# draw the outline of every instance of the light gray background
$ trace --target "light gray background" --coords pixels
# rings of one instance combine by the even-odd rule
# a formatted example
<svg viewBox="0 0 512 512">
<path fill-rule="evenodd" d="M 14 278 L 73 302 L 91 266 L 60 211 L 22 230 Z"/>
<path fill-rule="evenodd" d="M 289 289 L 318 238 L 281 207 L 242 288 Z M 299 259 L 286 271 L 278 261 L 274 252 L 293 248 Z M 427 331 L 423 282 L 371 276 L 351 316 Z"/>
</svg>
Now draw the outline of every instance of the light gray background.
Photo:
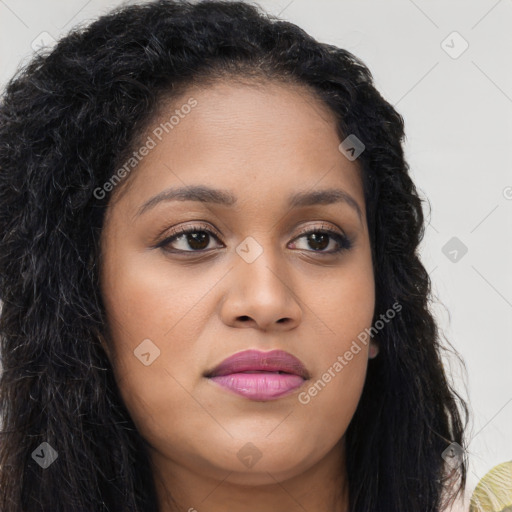
<svg viewBox="0 0 512 512">
<path fill-rule="evenodd" d="M 258 3 L 268 10 L 298 24 L 316 38 L 350 50 L 367 64 L 375 77 L 376 86 L 405 118 L 407 136 L 406 151 L 412 175 L 423 197 L 429 199 L 432 209 L 422 249 L 422 258 L 432 278 L 434 291 L 441 302 L 435 309 L 442 331 L 464 358 L 468 372 L 467 380 L 455 360 L 446 360 L 460 393 L 469 398 L 473 417 L 469 449 L 470 465 L 468 494 L 485 473 L 499 463 L 512 460 L 512 307 L 512 151 L 512 0 L 449 1 L 445 0 L 315 0 L 263 0 Z M 87 22 L 122 2 L 105 0 L 73 0 L 62 2 L 55 0 L 0 0 L 0 87 L 13 74 L 19 63 L 30 57 L 34 41 L 50 42 L 64 34 L 77 23 Z M 467 247 L 467 254 L 453 253 L 452 246 L 442 249 L 453 236 Z M 465 47 L 464 39 L 469 46 L 461 55 L 456 55 Z"/>
</svg>

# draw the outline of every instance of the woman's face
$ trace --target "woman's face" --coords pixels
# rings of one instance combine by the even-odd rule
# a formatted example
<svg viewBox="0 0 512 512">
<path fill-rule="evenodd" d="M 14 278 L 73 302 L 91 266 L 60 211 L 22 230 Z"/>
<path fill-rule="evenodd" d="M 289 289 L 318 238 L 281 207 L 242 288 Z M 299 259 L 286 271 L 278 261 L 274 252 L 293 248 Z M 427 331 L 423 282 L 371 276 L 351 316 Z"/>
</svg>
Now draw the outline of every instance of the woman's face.
<svg viewBox="0 0 512 512">
<path fill-rule="evenodd" d="M 313 95 L 297 87 L 271 83 L 252 86 L 228 82 L 192 89 L 149 128 L 143 143 L 148 149 L 134 148 L 140 161 L 118 201 L 109 208 L 102 234 L 102 289 L 111 335 L 108 349 L 122 397 L 140 433 L 150 445 L 153 461 L 177 480 L 181 471 L 216 479 L 229 473 L 231 482 L 255 485 L 292 478 L 329 459 L 336 468 L 344 452 L 343 436 L 358 404 L 365 378 L 369 345 L 357 342 L 359 335 L 371 326 L 374 310 L 374 281 L 362 183 L 356 161 L 351 161 L 341 154 L 333 116 Z M 225 358 L 248 351 L 285 351 L 304 363 L 304 374 L 280 356 L 273 362 L 291 374 L 260 373 L 269 363 L 264 354 L 226 369 L 230 377 L 211 378 L 211 373 Z M 196 197 L 174 194 L 183 187 L 201 187 Z"/>
</svg>

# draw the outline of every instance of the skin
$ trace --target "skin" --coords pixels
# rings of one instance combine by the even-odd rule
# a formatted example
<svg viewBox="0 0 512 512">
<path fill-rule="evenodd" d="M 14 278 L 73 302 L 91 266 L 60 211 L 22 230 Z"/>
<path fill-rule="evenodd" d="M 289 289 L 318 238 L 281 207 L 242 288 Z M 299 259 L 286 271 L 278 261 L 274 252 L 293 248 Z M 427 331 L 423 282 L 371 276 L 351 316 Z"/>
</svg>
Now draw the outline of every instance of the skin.
<svg viewBox="0 0 512 512">
<path fill-rule="evenodd" d="M 228 509 L 243 512 L 346 511 L 348 506 L 344 435 L 357 406 L 365 379 L 370 345 L 361 344 L 362 350 L 306 405 L 297 399 L 343 355 L 361 332 L 372 324 L 375 302 L 374 280 L 362 182 L 357 161 L 350 161 L 337 149 L 340 142 L 332 114 L 310 91 L 299 86 L 270 82 L 247 84 L 228 80 L 190 89 L 161 116 L 163 121 L 192 96 L 198 103 L 140 162 L 108 210 L 102 234 L 101 289 L 107 313 L 109 334 L 104 346 L 112 363 L 122 398 L 141 435 L 148 442 L 162 512 L 178 510 L 215 512 Z M 231 393 L 203 376 L 230 355 L 248 349 L 284 349 L 302 360 L 312 378 L 292 394 L 276 400 L 256 401 Z M 141 205 L 167 188 L 199 184 L 230 191 L 238 200 L 231 206 L 193 201 L 162 201 L 138 216 Z M 293 192 L 341 188 L 359 205 L 362 217 L 346 201 L 290 209 L 286 198 Z M 337 254 L 327 254 L 339 246 L 333 237 L 316 246 L 301 231 L 324 227 L 349 236 L 354 246 Z M 214 232 L 201 244 L 190 246 L 186 236 L 169 243 L 167 249 L 154 247 L 178 229 L 196 226 Z M 264 252 L 249 264 L 235 250 L 250 235 Z M 147 367 L 133 352 L 148 338 L 161 352 Z M 236 454 L 244 447 L 262 455 L 252 467 L 247 467 Z M 180 508 L 172 507 L 166 489 L 170 490 Z M 156 120 L 148 129 L 149 136 L 162 120 Z M 175 255 L 171 249 L 186 251 Z"/>
</svg>

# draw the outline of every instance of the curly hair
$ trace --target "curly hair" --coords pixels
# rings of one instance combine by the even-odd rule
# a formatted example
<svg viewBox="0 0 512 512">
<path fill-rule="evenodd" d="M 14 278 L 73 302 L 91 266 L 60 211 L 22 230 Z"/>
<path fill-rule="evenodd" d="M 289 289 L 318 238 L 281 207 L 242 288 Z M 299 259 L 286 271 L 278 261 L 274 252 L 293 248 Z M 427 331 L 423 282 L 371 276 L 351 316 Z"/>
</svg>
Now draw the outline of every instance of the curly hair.
<svg viewBox="0 0 512 512">
<path fill-rule="evenodd" d="M 160 1 L 120 7 L 84 27 L 75 28 L 52 49 L 38 54 L 8 82 L 0 105 L 0 344 L 3 369 L 0 382 L 0 509 L 4 512 L 69 511 L 157 512 L 157 498 L 147 448 L 122 401 L 109 361 L 98 339 L 107 329 L 99 282 L 100 248 L 99 239 L 110 195 L 101 199 L 93 192 L 110 178 L 162 104 L 191 85 L 225 77 L 280 80 L 309 87 L 334 113 L 341 138 L 354 133 L 366 146 L 356 162 L 361 166 L 376 287 L 375 320 L 398 300 L 402 312 L 379 333 L 380 356 L 369 361 L 365 386 L 355 414 L 346 433 L 347 466 L 351 512 L 436 512 L 441 509 L 449 472 L 441 455 L 452 441 L 464 447 L 468 408 L 449 380 L 443 366 L 441 335 L 430 309 L 432 295 L 430 278 L 419 258 L 418 247 L 424 235 L 423 205 L 410 176 L 402 145 L 404 138 L 404 119 L 376 90 L 370 70 L 350 52 L 318 41 L 293 24 L 266 13 L 257 6 L 238 1 Z M 59 453 L 58 462 L 43 470 L 35 461 L 33 452 L 44 441 Z M 465 486 L 467 465 L 462 459 L 449 495 L 455 497 Z"/>
</svg>

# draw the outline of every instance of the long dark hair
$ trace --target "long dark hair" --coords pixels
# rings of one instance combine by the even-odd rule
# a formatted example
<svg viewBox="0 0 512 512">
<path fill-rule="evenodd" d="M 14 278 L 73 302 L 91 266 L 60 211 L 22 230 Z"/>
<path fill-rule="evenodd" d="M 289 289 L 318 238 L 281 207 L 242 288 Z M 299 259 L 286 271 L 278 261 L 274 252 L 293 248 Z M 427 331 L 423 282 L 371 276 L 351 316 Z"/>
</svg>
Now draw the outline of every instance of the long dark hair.
<svg viewBox="0 0 512 512">
<path fill-rule="evenodd" d="M 111 366 L 97 338 L 107 329 L 98 278 L 99 238 L 109 195 L 99 199 L 94 191 L 109 180 L 162 103 L 193 83 L 224 77 L 270 78 L 308 86 L 336 115 L 341 140 L 353 133 L 366 147 L 357 160 L 362 169 L 376 288 L 375 321 L 398 300 L 402 311 L 378 335 L 380 354 L 370 362 L 362 397 L 345 436 L 351 512 L 438 512 L 449 473 L 441 455 L 452 441 L 463 447 L 468 407 L 449 382 L 442 365 L 441 351 L 445 349 L 430 309 L 431 281 L 417 253 L 425 229 L 422 202 L 410 177 L 403 150 L 404 125 L 402 116 L 376 91 L 370 70 L 350 52 L 315 40 L 297 26 L 268 15 L 255 6 L 235 1 L 162 1 L 125 6 L 62 38 L 53 49 L 40 53 L 7 84 L 0 107 L 0 297 L 3 303 L 0 321 L 1 350 L 0 413 L 2 424 L 0 451 L 0 509 L 4 512 L 67 511 L 156 512 L 157 500 L 147 449 L 121 400 Z M 43 470 L 36 458 L 50 452 L 44 441 L 58 453 L 58 460 Z M 461 459 L 453 494 L 465 487 L 466 463 Z"/>
</svg>

